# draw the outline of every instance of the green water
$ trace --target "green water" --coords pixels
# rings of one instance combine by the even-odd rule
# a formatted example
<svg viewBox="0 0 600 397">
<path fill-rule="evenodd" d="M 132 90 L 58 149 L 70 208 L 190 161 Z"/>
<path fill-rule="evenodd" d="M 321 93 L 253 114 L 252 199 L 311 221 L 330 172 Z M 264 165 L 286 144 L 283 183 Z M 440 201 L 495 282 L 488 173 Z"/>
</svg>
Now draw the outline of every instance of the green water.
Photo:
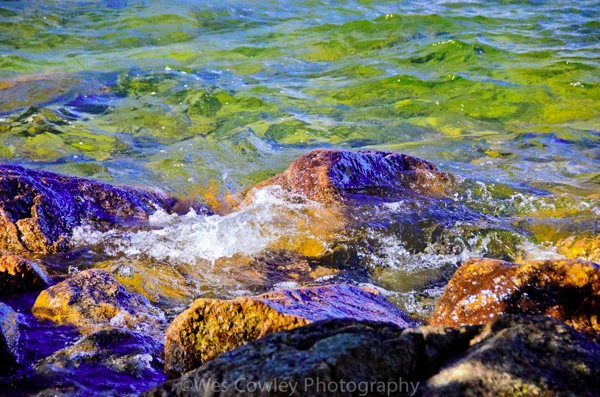
<svg viewBox="0 0 600 397">
<path fill-rule="evenodd" d="M 560 238 L 598 233 L 600 166 L 600 4 L 595 1 L 392 2 L 376 1 L 340 2 L 313 1 L 263 2 L 109 1 L 28 1 L 0 3 L 0 161 L 114 182 L 156 187 L 214 204 L 241 193 L 256 183 L 282 171 L 298 155 L 316 147 L 385 149 L 419 156 L 462 178 L 452 203 L 437 203 L 427 219 L 419 219 L 417 207 L 411 207 L 416 217 L 407 220 L 402 202 L 364 211 L 382 222 L 359 221 L 356 229 L 341 231 L 335 242 L 325 243 L 330 265 L 340 263 L 353 269 L 376 269 L 373 273 L 352 272 L 344 279 L 372 283 L 387 289 L 413 315 L 425 317 L 444 285 L 426 282 L 448 276 L 466 257 L 484 255 L 509 259 L 549 257 Z M 118 245 L 108 250 L 110 255 L 156 261 L 171 266 L 177 250 L 184 263 L 255 254 L 287 231 L 309 241 L 312 237 L 284 222 L 290 211 L 308 223 L 304 209 L 287 208 L 272 197 L 241 213 L 218 218 L 178 220 L 170 236 L 136 236 L 106 236 L 93 240 L 99 244 Z M 221 296 L 252 287 L 244 280 L 230 284 L 204 275 L 202 280 Z M 333 260 L 343 245 L 354 254 Z M 427 223 L 417 233 L 405 224 Z M 201 296 L 204 290 L 198 287 L 185 296 Z M 211 243 L 212 249 L 185 249 Z M 203 232 L 190 240 L 189 229 Z M 84 233 L 81 244 L 92 238 Z M 273 288 L 268 281 L 261 288 Z"/>
<path fill-rule="evenodd" d="M 127 289 L 144 294 L 171 319 L 198 297 L 228 298 L 294 286 L 344 282 L 373 285 L 417 321 L 426 321 L 452 273 L 468 258 L 484 256 L 515 261 L 559 257 L 562 239 L 600 236 L 600 4 L 596 1 L 287 1 L 283 2 L 98 0 L 94 1 L 0 1 L 0 161 L 116 183 L 161 189 L 202 201 L 219 211 L 218 216 L 153 214 L 148 230 L 99 232 L 85 225 L 74 232 L 74 252 L 45 258 L 59 275 L 95 266 L 112 271 Z M 448 198 L 395 198 L 353 209 L 342 222 L 329 208 L 271 187 L 255 193 L 254 200 L 228 213 L 227 204 L 236 203 L 251 186 L 284 170 L 295 157 L 316 147 L 381 149 L 406 153 L 429 160 L 458 177 Z M 138 393 L 165 380 L 160 360 L 138 362 L 143 373 L 123 373 L 107 367 L 74 364 L 42 374 L 35 364 L 76 339 L 73 330 L 42 323 L 28 314 L 36 293 L 9 301 L 26 316 L 28 366 L 7 378 L 18 396 L 50 386 L 38 382 L 47 375 L 51 386 L 76 384 L 82 395 Z"/>
</svg>

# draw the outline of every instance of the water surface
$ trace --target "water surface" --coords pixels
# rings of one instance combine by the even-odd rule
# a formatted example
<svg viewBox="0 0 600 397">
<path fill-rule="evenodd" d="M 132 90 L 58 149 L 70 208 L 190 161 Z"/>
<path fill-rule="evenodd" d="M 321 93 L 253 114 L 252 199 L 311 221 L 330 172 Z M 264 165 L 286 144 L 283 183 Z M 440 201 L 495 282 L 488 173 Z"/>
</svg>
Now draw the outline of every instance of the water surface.
<svg viewBox="0 0 600 397">
<path fill-rule="evenodd" d="M 125 285 L 147 295 L 172 316 L 198 296 L 230 297 L 302 284 L 340 282 L 373 284 L 416 319 L 427 318 L 451 273 L 468 257 L 485 256 L 517 261 L 558 256 L 555 247 L 563 238 L 599 234 L 600 194 L 600 4 L 595 1 L 400 1 L 295 1 L 277 2 L 127 1 L 12 1 L 0 3 L 0 161 L 107 181 L 162 189 L 177 195 L 193 197 L 223 211 L 215 216 L 154 214 L 151 229 L 133 232 L 77 230 L 77 254 L 50 258 L 66 268 L 104 267 L 115 272 Z M 343 224 L 325 207 L 272 188 L 261 191 L 253 203 L 232 214 L 225 210 L 251 186 L 281 171 L 297 156 L 315 147 L 392 150 L 421 157 L 458 176 L 454 196 L 433 200 L 396 199 L 357 209 L 352 222 Z M 302 263 L 316 274 L 299 277 L 272 265 L 276 261 Z"/>
</svg>

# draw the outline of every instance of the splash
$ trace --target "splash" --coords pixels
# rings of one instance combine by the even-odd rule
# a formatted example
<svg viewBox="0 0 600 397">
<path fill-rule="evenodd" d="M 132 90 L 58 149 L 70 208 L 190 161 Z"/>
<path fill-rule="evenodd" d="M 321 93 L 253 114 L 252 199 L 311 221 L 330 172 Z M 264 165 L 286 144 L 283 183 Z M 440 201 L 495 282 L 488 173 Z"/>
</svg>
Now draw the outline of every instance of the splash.
<svg viewBox="0 0 600 397">
<path fill-rule="evenodd" d="M 279 186 L 271 186 L 257 191 L 251 203 L 237 212 L 222 216 L 205 216 L 191 211 L 185 215 L 168 214 L 163 211 L 156 212 L 150 218 L 150 230 L 131 231 L 125 232 L 117 230 L 102 232 L 95 230 L 89 225 L 78 227 L 74 232 L 73 240 L 76 247 L 96 246 L 109 256 L 125 256 L 129 258 L 151 259 L 168 262 L 193 264 L 201 260 L 212 262 L 225 258 L 236 256 L 252 256 L 270 248 L 285 248 L 295 246 L 317 245 L 324 248 L 327 244 L 321 233 L 311 233 L 312 224 L 322 226 L 330 221 L 328 211 L 319 204 L 284 191 Z"/>
</svg>

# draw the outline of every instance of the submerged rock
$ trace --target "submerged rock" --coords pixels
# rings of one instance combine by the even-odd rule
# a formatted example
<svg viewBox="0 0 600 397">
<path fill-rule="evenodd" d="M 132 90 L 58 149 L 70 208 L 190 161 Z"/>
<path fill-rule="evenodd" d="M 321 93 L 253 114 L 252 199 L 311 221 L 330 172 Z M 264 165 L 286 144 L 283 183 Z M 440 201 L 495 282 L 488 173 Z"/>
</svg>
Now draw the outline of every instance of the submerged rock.
<svg viewBox="0 0 600 397">
<path fill-rule="evenodd" d="M 340 319 L 321 321 L 302 327 L 269 335 L 221 355 L 178 379 L 169 381 L 143 394 L 147 397 L 186 396 L 305 396 L 398 395 L 454 396 L 513 395 L 527 396 L 540 395 L 571 395 L 594 396 L 600 392 L 600 346 L 554 318 L 506 316 L 485 326 L 470 326 L 453 329 L 439 326 L 427 326 L 406 330 L 396 325 Z"/>
<path fill-rule="evenodd" d="M 582 260 L 560 260 L 534 261 L 519 265 L 503 261 L 487 259 L 471 259 L 463 264 L 456 272 L 450 281 L 434 312 L 431 323 L 435 325 L 458 326 L 468 324 L 482 324 L 505 313 L 520 314 L 546 314 L 561 320 L 592 337 L 597 337 L 600 330 L 600 265 Z"/>
<path fill-rule="evenodd" d="M 348 318 L 395 323 L 400 326 L 409 327 L 410 323 L 406 315 L 375 290 L 360 288 L 348 285 L 330 285 L 317 287 L 273 292 L 253 297 L 245 297 L 232 300 L 199 299 L 188 309 L 179 315 L 167 329 L 165 349 L 165 369 L 169 374 L 176 375 L 193 369 L 227 351 L 273 332 L 295 328 L 316 321 L 333 318 Z"/>
<path fill-rule="evenodd" d="M 11 368 L 20 362 L 22 354 L 20 343 L 20 336 L 18 316 L 16 312 L 9 306 L 0 302 L 0 371 L 6 370 Z"/>
<path fill-rule="evenodd" d="M 41 266 L 34 262 L 15 255 L 4 255 L 0 257 L 0 286 L 3 292 L 10 292 L 31 290 L 42 289 L 51 284 L 52 280 L 46 272 Z"/>
<path fill-rule="evenodd" d="M 33 314 L 42 319 L 47 319 L 60 324 L 68 324 L 81 327 L 83 332 L 89 332 L 107 325 L 144 329 L 152 334 L 159 332 L 162 321 L 162 313 L 152 307 L 148 299 L 140 295 L 127 292 L 117 281 L 114 275 L 106 270 L 98 269 L 91 269 L 84 271 L 41 292 L 32 309 Z"/>
<path fill-rule="evenodd" d="M 433 163 L 403 154 L 378 151 L 346 151 L 323 149 L 315 149 L 301 156 L 292 163 L 286 171 L 257 185 L 257 189 L 270 185 L 278 185 L 287 190 L 302 194 L 310 199 L 324 203 L 340 203 L 357 194 L 365 194 L 386 195 L 390 192 L 417 193 L 440 195 L 447 189 L 450 176 L 439 171 Z"/>
<path fill-rule="evenodd" d="M 67 249 L 74 227 L 87 223 L 100 227 L 132 226 L 147 221 L 149 215 L 161 208 L 169 212 L 186 211 L 191 206 L 159 192 L 152 192 L 130 187 L 113 186 L 100 182 L 29 169 L 14 165 L 0 164 L 0 189 L 3 193 L 0 197 L 0 250 L 7 250 L 13 253 L 29 252 L 40 253 L 53 253 Z M 207 212 L 206 208 L 194 205 L 197 211 Z"/>
</svg>

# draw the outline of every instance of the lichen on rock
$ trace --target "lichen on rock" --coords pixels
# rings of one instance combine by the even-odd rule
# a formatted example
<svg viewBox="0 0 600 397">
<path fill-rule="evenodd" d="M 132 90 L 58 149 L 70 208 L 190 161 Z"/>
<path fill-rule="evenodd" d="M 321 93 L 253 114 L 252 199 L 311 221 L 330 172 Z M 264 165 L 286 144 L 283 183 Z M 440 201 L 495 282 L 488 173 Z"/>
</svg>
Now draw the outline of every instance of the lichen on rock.
<svg viewBox="0 0 600 397">
<path fill-rule="evenodd" d="M 438 304 L 431 321 L 432 324 L 451 326 L 458 326 L 466 324 L 482 324 L 505 313 L 516 314 L 543 314 L 552 316 L 563 321 L 591 337 L 597 338 L 600 332 L 600 324 L 598 320 L 600 304 L 600 265 L 582 260 L 552 260 L 528 262 L 520 265 L 492 259 L 471 259 L 464 263 L 454 274 Z"/>
<path fill-rule="evenodd" d="M 427 326 L 406 329 L 396 325 L 344 319 L 319 321 L 302 327 L 269 335 L 225 353 L 177 379 L 171 380 L 144 393 L 144 397 L 187 396 L 210 396 L 219 387 L 219 396 L 342 396 L 357 395 L 358 386 L 367 388 L 363 395 L 433 396 L 549 396 L 562 395 L 595 396 L 600 394 L 600 346 L 567 325 L 551 317 L 506 315 L 485 325 L 459 327 Z M 348 391 L 348 386 L 355 386 L 354 393 Z M 290 393 L 291 385 L 296 385 L 294 394 Z"/>
<path fill-rule="evenodd" d="M 316 321 L 333 318 L 349 318 L 393 323 L 407 327 L 411 324 L 406 315 L 375 290 L 371 289 L 364 289 L 348 285 L 329 285 L 325 286 L 278 291 L 252 297 L 244 297 L 233 300 L 197 299 L 191 307 L 179 315 L 167 329 L 165 349 L 165 368 L 168 373 L 176 375 L 195 368 L 207 361 L 227 351 L 273 332 L 295 328 Z"/>
<path fill-rule="evenodd" d="M 471 343 L 471 347 L 458 359 L 444 366 L 439 373 L 427 380 L 423 393 L 423 397 L 468 396 L 552 396 L 561 395 L 584 396 L 597 396 L 600 392 L 600 383 L 596 382 L 600 374 L 600 346 L 561 322 L 549 317 L 523 317 L 508 315 L 487 324 L 480 334 Z"/>
</svg>

